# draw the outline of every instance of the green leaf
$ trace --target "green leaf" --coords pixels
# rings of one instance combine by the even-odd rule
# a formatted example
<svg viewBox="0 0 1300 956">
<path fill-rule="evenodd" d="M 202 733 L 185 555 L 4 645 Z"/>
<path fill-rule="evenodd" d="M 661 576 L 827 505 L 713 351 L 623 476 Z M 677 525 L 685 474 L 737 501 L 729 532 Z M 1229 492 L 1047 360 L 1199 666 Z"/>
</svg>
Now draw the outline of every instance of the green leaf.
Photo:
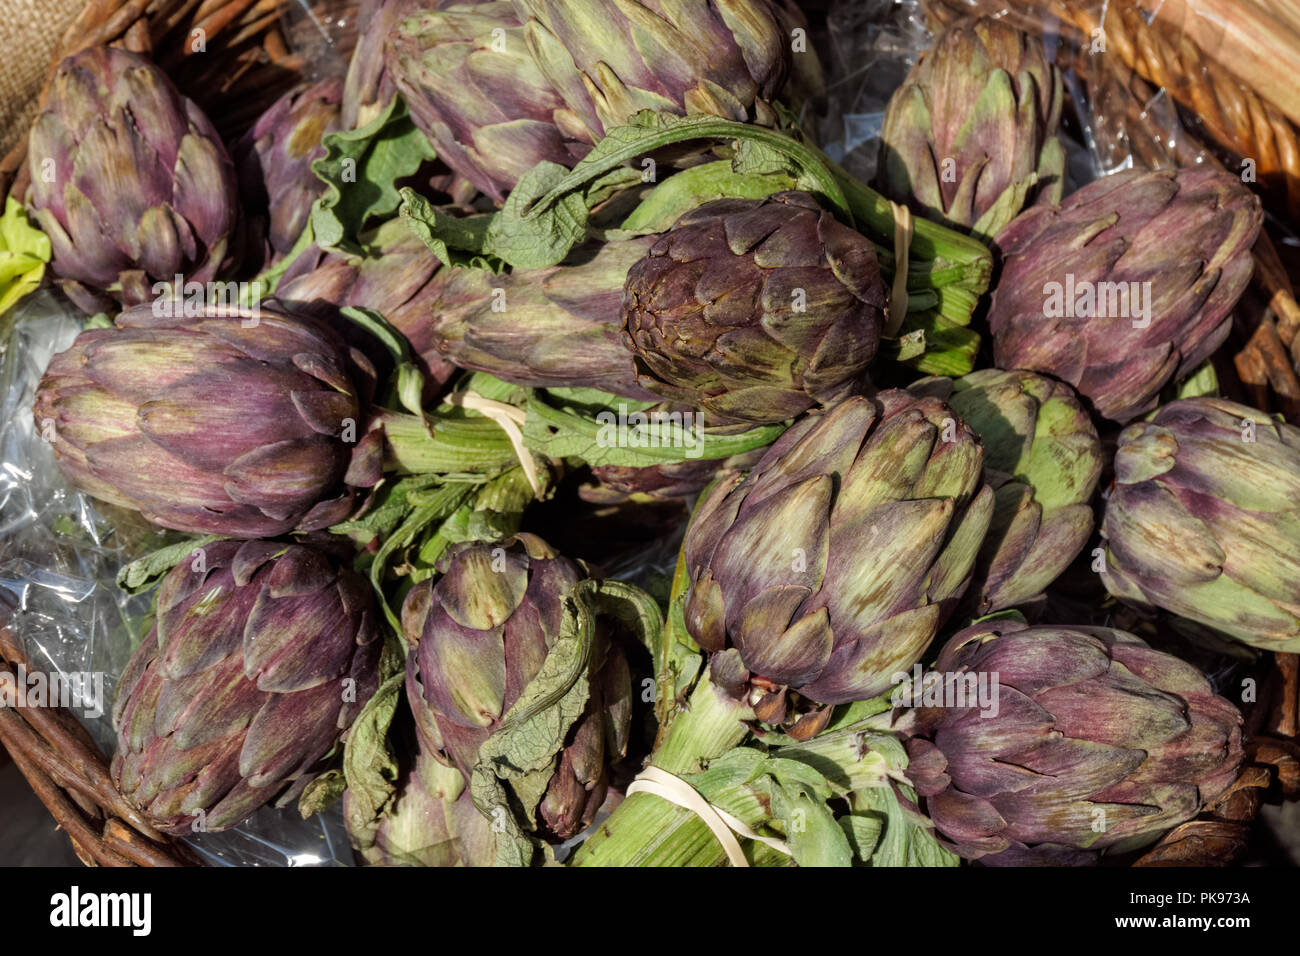
<svg viewBox="0 0 1300 956">
<path fill-rule="evenodd" d="M 849 813 L 841 817 L 837 821 L 844 832 L 856 859 L 864 864 L 870 861 L 883 830 L 883 822 L 880 817 L 872 814 Z"/>
<path fill-rule="evenodd" d="M 386 739 L 403 692 L 404 674 L 399 672 L 389 677 L 365 705 L 351 727 L 344 750 L 343 775 L 351 797 L 347 806 L 349 831 L 362 843 L 370 843 L 382 817 L 397 797 L 396 784 L 401 771 Z"/>
<path fill-rule="evenodd" d="M 951 867 L 960 865 L 960 858 L 940 844 L 935 837 L 930 822 L 914 811 L 908 810 L 900 803 L 898 794 L 891 786 L 861 791 L 855 798 L 855 810 L 868 810 L 882 823 L 882 833 L 869 865 L 881 867 L 913 866 L 936 867 Z M 900 787 L 910 800 L 915 800 L 915 794 L 908 787 Z"/>
<path fill-rule="evenodd" d="M 39 287 L 44 274 L 45 266 L 51 258 L 51 242 L 44 232 L 30 222 L 22 205 L 12 197 L 7 197 L 4 214 L 0 218 L 0 316 L 5 313 L 24 297 Z"/>
<path fill-rule="evenodd" d="M 121 568 L 118 573 L 116 581 L 118 587 L 132 594 L 139 593 L 151 587 L 176 565 L 189 558 L 196 571 L 201 570 L 198 564 L 203 558 L 203 548 L 224 538 L 217 536 L 209 535 L 191 538 L 157 550 Z"/>
<path fill-rule="evenodd" d="M 407 186 L 400 190 L 402 201 L 399 211 L 402 221 L 437 257 L 445 267 L 462 266 L 488 269 L 499 273 L 505 265 L 499 258 L 483 255 L 488 227 L 492 217 L 488 215 L 468 216 L 454 216 L 440 210 L 426 199 Z"/>
<path fill-rule="evenodd" d="M 311 221 L 317 245 L 359 255 L 363 250 L 358 239 L 370 221 L 392 215 L 403 200 L 396 187 L 397 182 L 417 172 L 421 165 L 436 158 L 436 153 L 424 134 L 412 122 L 400 97 L 395 97 L 379 116 L 360 128 L 332 133 L 323 139 L 327 154 L 312 163 L 313 172 L 326 184 L 325 192 L 313 208 Z"/>
<path fill-rule="evenodd" d="M 298 801 L 298 810 L 303 819 L 327 810 L 342 798 L 347 788 L 346 777 L 341 769 L 331 769 L 312 780 L 304 789 Z"/>
</svg>

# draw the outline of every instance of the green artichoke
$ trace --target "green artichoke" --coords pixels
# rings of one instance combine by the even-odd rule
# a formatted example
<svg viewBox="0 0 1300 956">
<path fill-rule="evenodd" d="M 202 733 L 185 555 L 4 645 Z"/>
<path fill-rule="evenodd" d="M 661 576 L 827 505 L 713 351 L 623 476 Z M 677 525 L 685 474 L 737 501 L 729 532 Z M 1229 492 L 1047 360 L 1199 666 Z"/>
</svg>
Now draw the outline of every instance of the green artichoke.
<svg viewBox="0 0 1300 956">
<path fill-rule="evenodd" d="M 448 553 L 437 565 L 442 574 L 436 584 L 427 580 L 414 586 L 402 607 L 402 625 L 410 650 L 407 668 L 407 692 L 424 748 L 470 778 L 483 743 L 504 725 L 504 719 L 541 668 L 559 634 L 567 594 L 587 576 L 584 568 L 561 556 L 535 535 L 521 534 L 498 545 L 468 544 Z M 608 765 L 626 753 L 631 719 L 631 680 L 625 656 L 613 643 L 601 640 L 589 658 L 590 695 L 586 709 L 570 729 L 553 771 L 535 805 L 524 808 L 530 817 L 536 814 L 541 836 L 557 842 L 573 836 L 589 825 L 608 791 Z"/>
<path fill-rule="evenodd" d="M 931 681 L 917 708 L 904 714 L 896 726 L 910 733 L 908 773 L 936 829 L 962 857 L 994 865 L 1078 865 L 1096 862 L 1101 853 L 1115 854 L 1144 846 L 1195 815 L 1234 781 L 1241 758 L 1241 716 L 1230 702 L 1215 694 L 1199 670 L 1123 631 L 1097 627 L 1031 627 L 1015 621 L 988 621 L 965 629 L 949 640 L 938 657 Z"/>
<path fill-rule="evenodd" d="M 1063 100 L 1062 78 L 1039 41 L 996 19 L 977 19 L 956 22 L 937 38 L 890 99 L 882 128 L 878 179 L 883 193 L 912 207 L 919 214 L 989 241 L 1032 201 L 1058 202 L 1063 189 L 1065 152 L 1057 136 Z"/>
<path fill-rule="evenodd" d="M 33 411 L 37 429 L 53 445 L 58 464 L 70 481 L 95 498 L 139 511 L 161 526 L 188 532 L 250 538 L 321 529 L 344 519 L 354 508 L 352 485 L 370 486 L 381 476 L 382 446 L 368 434 L 362 412 L 368 408 L 374 373 L 367 360 L 321 324 L 264 307 L 257 313 L 235 308 L 197 316 L 169 317 L 144 304 L 120 314 L 117 327 L 83 331 L 68 350 L 54 356 L 38 386 Z"/>
<path fill-rule="evenodd" d="M 1251 253 L 1262 219 L 1259 200 L 1235 176 L 1207 168 L 1175 170 L 1132 170 L 1107 176 L 1070 195 L 1060 207 L 1037 206 L 1023 213 L 996 237 L 1004 263 L 988 314 L 997 368 L 1038 370 L 1069 383 L 1104 417 L 1123 423 L 1153 408 L 1164 385 L 1187 375 L 1218 349 L 1230 332 L 1232 308 L 1247 285 L 1254 267 Z"/>
<path fill-rule="evenodd" d="M 154 299 L 153 285 L 183 274 L 186 280 L 205 283 L 215 278 L 226 263 L 237 221 L 237 189 L 233 166 L 214 127 L 193 102 L 181 96 L 163 72 L 139 55 L 118 48 L 90 47 L 60 62 L 30 135 L 28 159 L 32 182 L 26 205 L 53 245 L 52 268 L 69 297 L 86 312 L 109 311 L 118 302 L 129 306 Z"/>
<path fill-rule="evenodd" d="M 887 690 L 894 672 L 909 668 L 928 646 L 965 591 L 991 517 L 994 492 L 981 482 L 982 454 L 976 435 L 940 400 L 892 390 L 870 399 L 853 396 L 827 412 L 806 415 L 776 441 L 748 475 L 724 480 L 705 493 L 687 529 L 682 559 L 691 582 L 684 615 L 689 634 L 714 657 L 711 666 L 715 684 L 759 697 L 754 713 L 771 724 L 786 718 L 788 691 L 822 705 L 868 699 Z M 806 736 L 825 724 L 829 707 L 800 716 L 791 733 Z"/>
<path fill-rule="evenodd" d="M 309 781 L 313 768 L 332 750 L 376 688 L 381 641 L 373 594 L 366 581 L 314 548 L 266 541 L 220 541 L 198 550 L 165 576 L 157 595 L 157 619 L 124 672 L 113 709 L 119 744 L 110 769 L 116 787 L 162 831 L 180 836 L 195 830 L 215 831 L 237 824 L 259 807 L 282 795 L 286 800 Z"/>
<path fill-rule="evenodd" d="M 587 387 L 643 401 L 657 398 L 638 384 L 634 358 L 624 345 L 619 333 L 619 305 L 627 272 L 655 241 L 652 237 L 581 246 L 560 266 L 494 275 L 485 270 L 446 269 L 421 321 L 403 322 L 402 331 L 427 355 L 426 342 L 456 367 L 489 372 L 505 381 L 529 387 Z"/>
<path fill-rule="evenodd" d="M 1161 608 L 1262 648 L 1284 653 L 1300 653 L 1300 430 L 1247 406 L 1216 398 L 1196 398 L 1167 403 L 1150 420 L 1128 426 L 1120 435 L 1115 458 L 1115 483 L 1108 497 L 1102 531 L 1106 544 L 1106 569 L 1102 578 L 1110 593 L 1137 606 Z"/>
<path fill-rule="evenodd" d="M 440 160 L 468 179 L 484 193 L 499 203 L 523 174 L 543 160 L 572 166 L 591 146 L 577 138 L 580 131 L 556 125 L 565 105 L 531 57 L 520 20 L 507 0 L 472 2 L 460 0 L 402 18 L 389 34 L 385 49 L 385 67 L 406 103 L 414 121 L 436 148 Z"/>
<path fill-rule="evenodd" d="M 308 222 L 314 201 L 324 193 L 325 183 L 312 172 L 311 163 L 325 155 L 324 136 L 340 128 L 340 106 L 343 90 L 342 81 L 334 77 L 310 85 L 304 84 L 283 95 L 256 122 L 232 149 L 238 170 L 241 198 L 253 242 L 267 245 L 263 256 L 268 265 L 291 252 Z"/>
<path fill-rule="evenodd" d="M 976 566 L 975 612 L 978 616 L 1024 604 L 1036 598 L 1064 571 L 1085 546 L 1094 526 L 1091 498 L 1096 490 L 1103 462 L 1100 440 L 1089 416 L 1069 386 L 1035 373 L 984 369 L 955 380 L 927 379 L 908 388 L 945 399 L 956 413 L 980 436 L 984 449 L 985 478 L 994 490 L 993 518 Z"/>
<path fill-rule="evenodd" d="M 638 379 L 644 387 L 664 397 L 703 408 L 727 420 L 768 423 L 790 419 L 819 404 L 828 406 L 861 389 L 864 371 L 875 354 L 883 324 L 886 293 L 871 241 L 839 223 L 806 193 L 786 192 L 761 200 L 727 199 L 710 202 L 681 217 L 627 273 L 623 302 L 625 341 L 637 357 Z"/>
</svg>

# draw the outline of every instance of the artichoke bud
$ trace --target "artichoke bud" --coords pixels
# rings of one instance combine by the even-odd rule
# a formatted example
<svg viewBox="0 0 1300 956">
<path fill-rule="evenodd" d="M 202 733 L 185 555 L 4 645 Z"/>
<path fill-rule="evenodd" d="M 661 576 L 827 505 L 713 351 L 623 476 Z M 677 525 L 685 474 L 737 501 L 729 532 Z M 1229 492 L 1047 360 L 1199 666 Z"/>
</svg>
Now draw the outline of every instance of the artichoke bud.
<svg viewBox="0 0 1300 956">
<path fill-rule="evenodd" d="M 479 748 L 495 733 L 542 668 L 562 629 L 566 596 L 589 575 L 584 567 L 561 556 L 535 535 L 521 534 L 497 544 L 465 543 L 453 548 L 439 563 L 440 579 L 420 582 L 408 593 L 401 617 L 410 652 L 407 670 L 408 695 L 424 749 L 469 778 L 479 760 Z M 531 819 L 535 810 L 542 820 L 539 835 L 558 842 L 570 838 L 589 823 L 605 798 L 609 764 L 625 755 L 631 719 L 631 681 L 624 655 L 605 628 L 597 627 L 587 665 L 589 697 L 584 711 L 569 729 L 544 790 L 538 790 L 537 806 L 525 808 Z"/>
<path fill-rule="evenodd" d="M 864 237 L 839 223 L 806 193 L 786 192 L 760 200 L 726 199 L 707 203 L 681 217 L 627 272 L 623 296 L 624 341 L 636 356 L 638 383 L 653 393 L 715 413 L 719 420 L 770 423 L 792 418 L 817 405 L 831 405 L 861 389 L 863 375 L 879 344 L 886 297 L 873 245 Z"/>
<path fill-rule="evenodd" d="M 228 268 L 238 211 L 234 167 L 213 125 L 192 101 L 180 95 L 164 72 L 137 54 L 115 47 L 91 46 L 63 60 L 56 69 L 32 129 L 28 153 L 32 181 L 26 204 L 52 245 L 52 268 L 70 299 L 89 314 L 150 301 L 155 283 L 171 283 L 176 275 L 207 284 Z"/>
<path fill-rule="evenodd" d="M 888 689 L 892 675 L 916 662 L 967 587 L 978 547 L 990 519 L 993 492 L 982 484 L 980 451 L 973 432 L 939 399 L 893 390 L 868 398 L 851 397 L 829 411 L 807 414 L 770 447 L 745 479 L 716 485 L 705 494 L 687 530 L 682 556 L 691 581 L 684 611 L 687 628 L 702 648 L 711 653 L 713 679 L 734 694 L 752 693 L 757 710 L 811 734 L 828 719 L 827 705 L 869 698 Z M 935 436 L 920 443 L 898 440 L 907 435 Z M 952 442 L 938 438 L 947 419 Z M 930 473 L 938 468 L 950 471 L 942 481 Z M 967 452 L 952 452 L 951 443 L 967 446 Z"/>
<path fill-rule="evenodd" d="M 119 743 L 111 768 L 114 784 L 160 830 L 180 836 L 196 829 L 216 831 L 240 822 L 257 808 L 305 784 L 318 763 L 332 749 L 377 687 L 380 646 L 376 609 L 367 584 L 314 548 L 261 541 L 220 541 L 204 547 L 204 571 L 194 571 L 188 561 L 169 571 L 158 591 L 156 621 L 124 672 L 112 713 Z"/>
<path fill-rule="evenodd" d="M 1300 430 L 1241 404 L 1215 398 L 1193 398 L 1168 403 L 1147 420 L 1124 429 L 1116 455 L 1116 480 L 1107 500 L 1102 533 L 1107 548 L 1103 582 L 1112 594 L 1137 607 L 1162 609 L 1257 647 L 1287 654 L 1300 650 Z"/>
<path fill-rule="evenodd" d="M 1234 780 L 1242 758 L 1240 714 L 1190 664 L 1151 648 L 1130 633 L 1103 627 L 1032 627 L 1016 621 L 987 621 L 963 630 L 947 641 L 934 667 L 935 680 L 923 690 L 914 687 L 913 709 L 903 713 L 898 726 L 910 733 L 908 774 L 938 832 L 961 856 L 992 865 L 1082 865 L 1150 844 L 1170 829 L 1195 816 Z"/>
<path fill-rule="evenodd" d="M 362 415 L 374 383 L 373 366 L 328 329 L 313 321 L 262 306 L 258 312 L 222 310 L 183 319 L 157 316 L 147 304 L 122 312 L 115 327 L 84 331 L 66 351 L 54 357 L 38 386 L 33 412 L 39 431 L 52 422 L 55 457 L 67 478 L 94 497 L 139 511 L 156 524 L 186 532 L 250 538 L 321 529 L 346 518 L 353 508 L 353 493 L 345 478 L 378 478 L 378 469 L 364 463 L 380 449 L 366 440 Z"/>
</svg>

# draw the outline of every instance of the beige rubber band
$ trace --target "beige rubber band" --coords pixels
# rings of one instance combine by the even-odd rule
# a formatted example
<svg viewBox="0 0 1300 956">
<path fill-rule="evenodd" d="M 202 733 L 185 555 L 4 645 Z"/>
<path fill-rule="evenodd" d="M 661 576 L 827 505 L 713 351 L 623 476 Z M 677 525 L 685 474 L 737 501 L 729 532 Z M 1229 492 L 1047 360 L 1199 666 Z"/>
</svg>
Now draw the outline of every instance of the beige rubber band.
<svg viewBox="0 0 1300 956">
<path fill-rule="evenodd" d="M 894 249 L 895 253 L 895 274 L 890 294 L 889 311 L 884 335 L 887 339 L 896 337 L 906 315 L 908 299 L 907 290 L 908 266 L 908 255 L 913 229 L 911 211 L 905 206 L 891 202 L 895 223 Z"/>
<path fill-rule="evenodd" d="M 735 834 L 760 842 L 788 856 L 793 855 L 784 841 L 758 834 L 739 819 L 725 811 L 712 805 L 696 790 L 678 777 L 657 767 L 647 766 L 626 789 L 627 796 L 640 791 L 649 793 L 692 812 L 708 827 L 722 846 L 731 865 L 746 868 L 749 864 Z"/>
<path fill-rule="evenodd" d="M 541 488 L 537 479 L 535 460 L 524 443 L 521 429 L 526 419 L 526 413 L 515 406 L 488 399 L 472 391 L 464 391 L 451 394 L 445 399 L 449 404 L 476 411 L 497 423 L 506 434 L 523 469 L 527 480 L 535 495 L 541 497 Z"/>
</svg>

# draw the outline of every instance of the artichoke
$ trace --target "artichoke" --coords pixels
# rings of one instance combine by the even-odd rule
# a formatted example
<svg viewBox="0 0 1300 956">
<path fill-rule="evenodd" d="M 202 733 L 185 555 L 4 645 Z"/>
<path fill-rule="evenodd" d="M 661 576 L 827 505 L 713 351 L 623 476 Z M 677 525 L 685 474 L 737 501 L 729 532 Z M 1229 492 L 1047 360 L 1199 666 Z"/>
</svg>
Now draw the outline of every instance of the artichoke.
<svg viewBox="0 0 1300 956">
<path fill-rule="evenodd" d="M 244 211 L 250 215 L 249 228 L 256 242 L 266 244 L 265 258 L 268 265 L 291 251 L 308 222 L 314 201 L 324 192 L 324 184 L 311 169 L 312 162 L 325 155 L 324 136 L 340 128 L 340 106 L 343 90 L 342 80 L 332 78 L 293 89 L 276 101 L 238 142 L 233 151 L 237 166 Z"/>
<path fill-rule="evenodd" d="M 220 541 L 202 548 L 166 575 L 157 594 L 157 619 L 123 674 L 113 712 L 119 745 L 111 766 L 113 781 L 123 795 L 164 832 L 182 836 L 194 830 L 216 831 L 233 825 L 278 796 L 291 797 L 334 746 L 376 688 L 381 643 L 372 591 L 363 579 L 314 548 L 261 541 Z"/>
<path fill-rule="evenodd" d="M 213 126 L 194 103 L 180 95 L 163 72 L 142 57 L 119 48 L 90 47 L 60 62 L 30 136 L 28 158 L 32 184 L 26 204 L 53 245 L 52 267 L 70 298 L 86 312 L 109 311 L 115 300 L 129 306 L 152 299 L 155 282 L 171 283 L 176 275 L 205 284 L 222 270 L 237 223 L 237 190 L 233 166 Z"/>
<path fill-rule="evenodd" d="M 411 5 L 412 0 L 360 0 L 356 11 L 357 41 L 352 53 L 345 79 L 341 105 L 340 123 L 343 129 L 350 130 L 366 126 L 376 118 L 391 101 L 396 91 L 394 81 L 385 64 L 384 48 L 389 34 Z"/>
<path fill-rule="evenodd" d="M 988 316 L 998 368 L 1043 371 L 1074 386 L 1103 417 L 1123 423 L 1154 408 L 1163 385 L 1194 370 L 1222 344 L 1230 330 L 1232 309 L 1254 270 L 1251 251 L 1261 224 L 1260 201 L 1234 176 L 1207 168 L 1119 172 L 1086 186 L 1055 207 L 1037 206 L 1021 214 L 996 238 L 1005 260 Z"/>
<path fill-rule="evenodd" d="M 883 324 L 886 294 L 873 246 L 866 238 L 838 222 L 806 193 L 786 192 L 761 200 L 727 199 L 710 202 L 681 217 L 627 273 L 623 302 L 626 344 L 636 355 L 640 384 L 667 398 L 699 406 L 726 420 L 767 423 L 789 419 L 816 405 L 831 405 L 860 389 L 864 371 L 876 352 Z"/>
<path fill-rule="evenodd" d="M 1241 757 L 1241 715 L 1190 665 L 1123 631 L 1097 627 L 1031 627 L 1015 621 L 988 621 L 959 632 L 944 647 L 935 666 L 935 680 L 916 709 L 906 713 L 898 726 L 910 732 L 908 773 L 937 831 L 964 857 L 995 865 L 1093 863 L 1102 852 L 1118 853 L 1144 846 L 1199 812 L 1234 780 Z M 982 678 L 990 697 L 977 701 L 970 687 Z"/>
<path fill-rule="evenodd" d="M 1033 201 L 1059 202 L 1063 189 L 1065 154 L 1057 135 L 1063 99 L 1062 79 L 1040 42 L 997 19 L 959 20 L 938 37 L 890 98 L 881 135 L 879 174 L 881 191 L 926 217 L 988 241 Z"/>
<path fill-rule="evenodd" d="M 528 46 L 542 73 L 563 99 L 566 109 L 555 121 L 569 133 L 593 144 L 642 109 L 714 115 L 739 121 L 773 119 L 767 102 L 778 96 L 790 74 L 792 57 L 804 62 L 797 72 L 807 88 L 820 76 L 813 52 L 793 54 L 789 30 L 802 22 L 791 8 L 766 0 L 716 3 L 699 0 L 671 3 L 648 0 L 620 2 L 566 3 L 550 0 L 515 0 L 514 5 L 524 23 Z"/>
<path fill-rule="evenodd" d="M 1150 420 L 1131 425 L 1121 432 L 1115 458 L 1115 482 L 1107 501 L 1102 531 L 1106 544 L 1105 585 L 1112 594 L 1137 606 L 1158 607 L 1265 649 L 1286 653 L 1300 653 L 1300 430 L 1254 409 L 1217 398 L 1193 398 L 1165 404 Z"/>
<path fill-rule="evenodd" d="M 439 261 L 399 218 L 381 225 L 366 241 L 366 256 L 353 256 L 338 252 L 324 253 L 318 249 L 306 250 L 294 259 L 276 288 L 275 297 L 296 313 L 308 314 L 320 318 L 348 336 L 355 326 L 338 311 L 345 305 L 377 311 L 406 337 L 420 363 L 427 382 L 436 388 L 451 378 L 456 368 L 433 346 L 434 325 L 428 316 L 454 270 L 439 271 Z M 371 337 L 367 333 L 358 344 Z"/>
<path fill-rule="evenodd" d="M 359 820 L 356 795 L 350 787 L 344 794 L 344 812 L 351 842 L 367 865 L 440 867 L 457 865 L 483 866 L 492 865 L 495 849 L 490 822 L 476 808 L 461 773 L 417 749 L 413 760 L 397 783 L 397 793 L 392 803 L 376 821 Z"/>
<path fill-rule="evenodd" d="M 179 318 L 159 316 L 146 304 L 120 314 L 117 327 L 84 331 L 68 349 L 53 358 L 38 386 L 33 410 L 38 431 L 53 444 L 58 464 L 70 481 L 95 498 L 139 511 L 161 526 L 188 532 L 250 538 L 321 529 L 345 518 L 353 508 L 349 485 L 368 485 L 380 477 L 375 443 L 359 440 L 367 433 L 360 413 L 368 407 L 373 370 L 333 332 L 313 321 L 262 308 L 260 314 L 233 308 L 216 314 Z"/>
<path fill-rule="evenodd" d="M 499 203 L 522 175 L 544 160 L 571 166 L 590 148 L 555 123 L 565 105 L 530 56 L 521 23 L 508 1 L 470 2 L 460 0 L 401 19 L 387 37 L 384 65 L 411 112 L 412 119 L 434 145 L 441 160 Z"/>
<path fill-rule="evenodd" d="M 980 436 L 984 449 L 985 478 L 994 490 L 994 515 L 977 563 L 975 613 L 979 616 L 1025 603 L 1039 596 L 1069 565 L 1085 546 L 1094 524 L 1091 502 L 1102 470 L 1101 444 L 1090 417 L 1068 385 L 1031 372 L 982 369 L 955 380 L 925 379 L 908 388 L 941 397 Z"/>
<path fill-rule="evenodd" d="M 638 384 L 633 356 L 625 347 L 619 333 L 619 307 L 626 273 L 655 241 L 650 237 L 580 247 L 560 266 L 495 275 L 480 269 L 447 269 L 421 322 L 404 323 L 401 330 L 427 355 L 426 341 L 447 360 L 462 368 L 488 372 L 506 381 L 529 387 L 589 387 L 641 401 L 657 398 Z"/>
<path fill-rule="evenodd" d="M 587 575 L 583 567 L 561 556 L 535 535 L 520 534 L 497 545 L 470 543 L 448 553 L 437 565 L 443 576 L 435 584 L 427 580 L 413 587 L 402 608 L 402 625 L 410 650 L 407 669 L 407 692 L 424 748 L 460 770 L 468 781 L 478 760 L 479 747 L 503 725 L 503 720 L 540 670 L 550 648 L 559 637 L 566 596 Z M 626 753 L 631 717 L 631 680 L 625 656 L 611 642 L 601 640 L 589 658 L 590 694 L 586 709 L 573 725 L 535 808 L 542 836 L 557 842 L 570 838 L 590 824 L 606 795 L 609 764 Z"/>
<path fill-rule="evenodd" d="M 684 617 L 691 636 L 714 657 L 711 667 L 715 684 L 756 694 L 755 714 L 772 724 L 786 717 L 787 688 L 820 705 L 868 699 L 888 689 L 892 674 L 918 660 L 965 591 L 993 508 L 993 492 L 981 480 L 982 454 L 976 435 L 940 400 L 892 390 L 870 399 L 854 396 L 825 413 L 813 413 L 798 421 L 769 448 L 747 477 L 735 476 L 715 484 L 702 498 L 686 532 L 682 558 L 691 582 Z M 799 716 L 791 734 L 812 734 L 829 718 L 829 707 Z"/>
</svg>

